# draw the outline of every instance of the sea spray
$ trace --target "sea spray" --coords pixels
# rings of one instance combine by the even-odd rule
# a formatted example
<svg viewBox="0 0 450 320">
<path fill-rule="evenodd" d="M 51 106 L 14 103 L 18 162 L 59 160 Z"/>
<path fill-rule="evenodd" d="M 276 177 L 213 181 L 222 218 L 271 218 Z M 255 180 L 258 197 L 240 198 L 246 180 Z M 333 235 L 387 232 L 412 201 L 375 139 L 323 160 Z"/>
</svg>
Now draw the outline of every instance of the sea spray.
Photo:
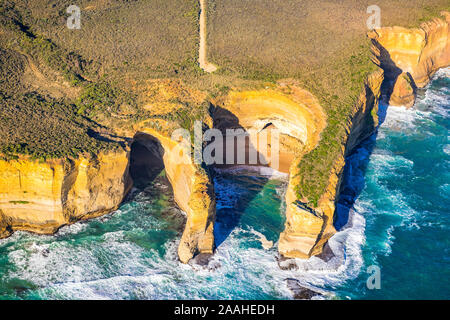
<svg viewBox="0 0 450 320">
<path fill-rule="evenodd" d="M 295 279 L 299 284 L 331 297 L 359 299 L 364 298 L 448 298 L 448 285 L 442 280 L 450 277 L 448 269 L 450 224 L 448 211 L 450 159 L 448 148 L 450 83 L 449 69 L 438 72 L 426 91 L 420 92 L 414 109 L 387 108 L 386 117 L 377 134 L 362 143 L 347 160 L 345 185 L 338 207 L 337 232 L 330 240 L 328 245 L 333 253 L 327 260 L 314 257 L 307 260 L 297 260 L 297 270 L 281 270 L 278 264 L 277 240 L 284 227 L 284 195 L 286 184 L 285 178 L 273 175 L 261 176 L 255 172 L 219 173 L 215 180 L 217 199 L 216 252 L 209 262 L 210 268 L 181 264 L 177 257 L 177 248 L 185 218 L 175 205 L 170 191 L 161 184 L 135 191 L 131 199 L 110 215 L 64 227 L 54 236 L 42 236 L 20 232 L 0 241 L 0 298 L 39 299 L 292 299 L 293 295 L 287 284 L 287 279 Z M 381 290 L 369 290 L 366 286 L 370 265 L 381 266 Z M 273 242 L 274 246 L 264 251 L 260 235 Z"/>
</svg>

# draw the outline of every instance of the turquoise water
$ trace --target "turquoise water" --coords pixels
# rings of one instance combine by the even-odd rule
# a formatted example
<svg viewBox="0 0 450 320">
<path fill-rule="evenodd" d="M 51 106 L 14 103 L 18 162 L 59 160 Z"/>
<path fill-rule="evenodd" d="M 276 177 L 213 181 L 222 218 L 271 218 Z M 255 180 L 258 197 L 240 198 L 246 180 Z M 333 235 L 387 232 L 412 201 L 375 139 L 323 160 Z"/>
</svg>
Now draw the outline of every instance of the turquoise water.
<svg viewBox="0 0 450 320">
<path fill-rule="evenodd" d="M 0 299 L 292 299 L 292 294 L 285 283 L 287 278 L 296 278 L 300 284 L 324 293 L 326 298 L 351 299 L 379 298 L 384 299 L 433 298 L 450 298 L 450 217 L 449 213 L 450 189 L 449 180 L 450 150 L 449 137 L 450 73 L 448 69 L 440 71 L 426 92 L 421 92 L 415 109 L 388 108 L 379 132 L 363 143 L 349 159 L 345 172 L 345 187 L 340 201 L 336 226 L 339 231 L 328 243 L 334 254 L 327 262 L 316 257 L 297 262 L 298 270 L 282 270 L 278 267 L 276 244 L 283 225 L 285 178 L 268 179 L 248 172 L 218 174 L 214 181 L 217 195 L 216 253 L 207 266 L 183 265 L 177 261 L 176 249 L 183 229 L 184 215 L 174 206 L 172 193 L 165 178 L 161 176 L 144 191 L 134 191 L 129 200 L 115 212 L 100 218 L 64 227 L 55 236 L 42 236 L 21 232 L 0 241 Z M 381 268 L 381 290 L 368 290 L 365 283 L 369 275 L 366 271 L 371 264 Z M 264 249 L 262 243 L 274 242 L 273 247 Z"/>
<path fill-rule="evenodd" d="M 346 168 L 347 187 L 339 212 L 345 216 L 345 204 L 352 194 L 360 194 L 351 210 L 363 216 L 365 220 L 365 239 L 362 249 L 362 257 L 364 265 L 358 277 L 347 282 L 336 290 L 341 296 L 355 298 L 394 299 L 450 299 L 450 148 L 449 139 L 450 117 L 450 69 L 440 71 L 426 91 L 419 92 L 419 97 L 414 109 L 388 108 L 386 118 L 377 135 L 366 141 L 351 158 L 351 165 Z M 381 269 L 381 290 L 366 289 L 367 269 L 368 265 L 378 265 Z"/>
</svg>

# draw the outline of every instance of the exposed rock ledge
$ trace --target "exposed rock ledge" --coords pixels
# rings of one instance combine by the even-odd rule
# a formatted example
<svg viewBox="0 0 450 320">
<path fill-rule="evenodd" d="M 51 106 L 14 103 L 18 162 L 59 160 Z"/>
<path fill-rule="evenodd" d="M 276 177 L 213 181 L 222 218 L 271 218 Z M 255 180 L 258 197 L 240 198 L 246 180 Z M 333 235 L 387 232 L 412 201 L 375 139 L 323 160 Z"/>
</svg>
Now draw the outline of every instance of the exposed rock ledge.
<svg viewBox="0 0 450 320">
<path fill-rule="evenodd" d="M 426 23 L 422 24 L 420 28 L 412 29 L 397 27 L 382 28 L 371 32 L 367 35 L 372 39 L 373 46 L 374 62 L 384 70 L 387 78 L 392 81 L 388 95 L 390 95 L 390 105 L 400 105 L 413 106 L 415 97 L 415 88 L 423 88 L 428 84 L 431 78 L 438 69 L 448 66 L 450 62 L 450 12 L 442 12 L 442 19 L 438 18 Z"/>
<path fill-rule="evenodd" d="M 17 160 L 4 161 L 0 159 L 0 236 L 7 236 L 14 230 L 23 230 L 46 234 L 55 233 L 60 226 L 80 220 L 96 217 L 116 209 L 132 186 L 132 182 L 128 175 L 128 157 L 126 149 L 105 154 L 102 153 L 93 158 L 80 157 L 76 160 L 57 160 L 41 162 L 24 158 Z"/>
<path fill-rule="evenodd" d="M 384 28 L 371 32 L 369 36 L 373 42 L 374 61 L 382 68 L 369 76 L 346 124 L 348 134 L 342 142 L 341 152 L 337 154 L 333 170 L 329 173 L 328 188 L 319 201 L 318 207 L 311 210 L 300 203 L 295 191 L 300 179 L 296 174 L 298 161 L 317 145 L 326 122 L 325 114 L 316 99 L 308 92 L 300 88 L 292 81 L 279 82 L 275 88 L 256 91 L 233 92 L 212 102 L 215 107 L 212 114 L 214 126 L 220 129 L 239 127 L 245 129 L 269 130 L 276 128 L 281 131 L 280 170 L 291 174 L 286 195 L 287 213 L 286 227 L 280 237 L 279 250 L 284 256 L 305 258 L 321 253 L 324 244 L 336 232 L 333 226 L 335 207 L 346 155 L 363 139 L 372 134 L 378 123 L 376 114 L 382 83 L 385 77 L 393 80 L 392 88 L 401 74 L 406 74 L 415 86 L 424 87 L 436 70 L 450 64 L 449 35 L 449 13 L 444 13 L 444 19 L 438 19 L 426 24 L 420 29 Z M 88 158 L 82 157 L 76 160 L 56 160 L 40 162 L 25 159 L 6 161 L 0 160 L 0 237 L 8 236 L 15 230 L 25 230 L 40 233 L 53 233 L 61 226 L 107 213 L 117 208 L 123 200 L 132 184 L 129 172 L 129 150 L 123 149 Z M 162 147 L 161 154 L 166 172 L 174 190 L 175 201 L 187 215 L 186 227 L 183 233 L 178 252 L 181 261 L 186 263 L 197 253 L 211 254 L 214 248 L 213 227 L 215 211 L 214 191 L 208 173 L 200 166 L 179 163 L 176 143 L 166 134 L 142 123 L 127 132 L 120 133 L 130 138 L 145 134 L 158 141 Z M 402 98 L 410 99 L 409 89 L 400 83 L 398 90 L 391 95 L 401 102 Z"/>
<path fill-rule="evenodd" d="M 346 156 L 364 139 L 373 133 L 378 124 L 377 112 L 382 83 L 387 84 L 386 89 L 391 102 L 400 105 L 411 105 L 411 93 L 415 97 L 415 87 L 421 88 L 426 86 L 435 72 L 439 69 L 450 65 L 450 13 L 442 12 L 443 19 L 437 18 L 430 22 L 422 24 L 421 29 L 409 29 L 398 27 L 390 27 L 378 29 L 371 32 L 367 35 L 372 41 L 373 61 L 381 68 L 368 77 L 358 100 L 349 116 L 346 124 L 348 135 L 342 142 L 342 152 L 336 156 L 334 167 L 330 175 L 327 191 L 320 198 L 318 207 L 313 214 L 298 203 L 295 193 L 295 187 L 299 182 L 299 178 L 295 176 L 297 165 L 291 165 L 290 180 L 286 196 L 287 210 L 286 214 L 287 218 L 285 231 L 281 234 L 279 244 L 279 252 L 287 257 L 295 257 L 304 258 L 320 254 L 326 241 L 335 233 L 333 225 L 335 206 L 338 198 Z M 408 85 L 412 86 L 410 90 L 404 87 Z"/>
</svg>

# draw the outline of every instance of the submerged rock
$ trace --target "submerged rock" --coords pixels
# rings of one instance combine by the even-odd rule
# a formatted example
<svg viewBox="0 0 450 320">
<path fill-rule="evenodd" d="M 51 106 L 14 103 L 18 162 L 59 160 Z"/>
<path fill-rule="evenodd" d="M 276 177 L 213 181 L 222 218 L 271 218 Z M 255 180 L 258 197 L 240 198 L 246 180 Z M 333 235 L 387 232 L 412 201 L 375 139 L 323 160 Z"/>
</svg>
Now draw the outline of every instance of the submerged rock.
<svg viewBox="0 0 450 320">
<path fill-rule="evenodd" d="M 295 279 L 288 279 L 290 278 L 286 279 L 287 285 L 288 288 L 292 291 L 294 299 L 299 300 L 310 300 L 314 297 L 319 297 L 324 295 L 321 293 L 305 287 L 301 285 L 299 281 Z"/>
<path fill-rule="evenodd" d="M 195 268 L 200 267 L 203 269 L 208 269 L 206 270 L 212 271 L 217 269 L 222 265 L 216 261 L 212 260 L 213 256 L 213 254 L 204 253 L 200 253 L 190 260 L 189 264 Z"/>
<path fill-rule="evenodd" d="M 281 270 L 298 270 L 298 266 L 296 263 L 295 258 L 287 258 L 281 255 L 279 255 L 275 257 Z"/>
</svg>

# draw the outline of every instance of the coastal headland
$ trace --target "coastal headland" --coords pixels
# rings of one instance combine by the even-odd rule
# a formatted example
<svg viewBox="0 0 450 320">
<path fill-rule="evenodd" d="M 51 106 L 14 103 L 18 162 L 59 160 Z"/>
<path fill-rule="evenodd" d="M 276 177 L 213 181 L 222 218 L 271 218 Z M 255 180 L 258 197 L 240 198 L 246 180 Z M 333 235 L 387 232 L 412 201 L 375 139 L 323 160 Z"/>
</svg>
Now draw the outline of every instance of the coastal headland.
<svg viewBox="0 0 450 320">
<path fill-rule="evenodd" d="M 216 128 L 220 133 L 232 129 L 279 134 L 279 162 L 276 169 L 290 176 L 286 193 L 286 224 L 278 243 L 280 255 L 290 258 L 307 258 L 321 253 L 325 244 L 336 232 L 333 225 L 346 156 L 362 141 L 376 130 L 378 123 L 378 104 L 382 95 L 393 105 L 413 105 L 417 88 L 424 88 L 437 70 L 450 65 L 450 15 L 445 1 L 435 1 L 426 9 L 412 1 L 401 21 L 409 27 L 399 27 L 391 13 L 385 14 L 390 26 L 372 30 L 365 29 L 364 18 L 356 26 L 353 19 L 340 21 L 350 30 L 344 35 L 339 32 L 333 36 L 341 40 L 327 46 L 329 33 L 326 18 L 310 21 L 318 12 L 312 3 L 297 9 L 310 14 L 305 16 L 305 28 L 314 26 L 319 39 L 312 41 L 300 30 L 297 35 L 286 29 L 285 40 L 291 45 L 269 42 L 274 35 L 268 32 L 266 41 L 259 41 L 268 26 L 260 26 L 236 5 L 234 13 L 228 15 L 233 29 L 247 23 L 248 44 L 223 29 L 223 18 L 233 6 L 224 7 L 224 1 L 212 1 L 205 9 L 205 2 L 172 0 L 148 6 L 141 2 L 122 4 L 111 1 L 90 1 L 81 6 L 83 23 L 80 30 L 56 30 L 65 16 L 56 10 L 42 17 L 43 6 L 39 1 L 27 10 L 19 1 L 15 4 L 7 2 L 1 4 L 0 51 L 1 68 L 0 97 L 0 237 L 7 237 L 17 230 L 48 234 L 55 233 L 62 226 L 116 211 L 134 185 L 148 181 L 164 170 L 173 189 L 175 202 L 186 215 L 186 224 L 178 248 L 179 261 L 186 263 L 198 253 L 212 254 L 214 249 L 215 194 L 212 179 L 216 165 L 180 161 L 179 141 L 173 133 L 181 127 L 195 136 L 194 123 L 201 123 L 201 132 Z M 136 31 L 141 20 L 154 18 L 157 13 L 159 19 L 185 28 L 154 28 L 144 36 Z M 308 43 L 310 52 L 287 55 L 298 36 Z M 274 11 L 277 21 L 297 19 L 280 8 Z M 244 50 L 250 42 L 253 46 L 247 62 L 237 48 Z M 257 145 L 245 145 L 245 155 L 252 147 L 258 153 L 267 153 Z M 118 38 L 111 42 L 110 25 L 117 26 Z M 208 20 L 208 30 L 199 33 L 200 19 Z M 257 57 L 261 53 L 272 53 L 273 61 Z M 272 5 L 267 3 L 267 7 L 254 9 L 263 16 Z M 360 17 L 356 7 L 348 14 Z M 277 67 L 295 60 L 290 67 Z M 143 15 L 129 15 L 137 10 Z M 259 29 L 261 36 L 253 37 Z M 268 152 L 275 152 L 272 144 Z"/>
</svg>

